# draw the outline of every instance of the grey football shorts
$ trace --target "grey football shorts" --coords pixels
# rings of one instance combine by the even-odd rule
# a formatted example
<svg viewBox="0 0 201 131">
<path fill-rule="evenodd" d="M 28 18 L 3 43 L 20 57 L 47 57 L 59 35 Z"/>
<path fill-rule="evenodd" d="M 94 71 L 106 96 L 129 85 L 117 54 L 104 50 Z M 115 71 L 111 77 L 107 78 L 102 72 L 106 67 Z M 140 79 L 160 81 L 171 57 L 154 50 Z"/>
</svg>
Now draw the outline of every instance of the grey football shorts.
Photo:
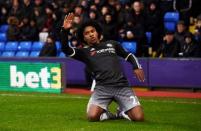
<svg viewBox="0 0 201 131">
<path fill-rule="evenodd" d="M 125 112 L 139 105 L 140 105 L 140 103 L 137 97 L 133 91 L 132 88 L 128 87 L 111 87 L 97 86 L 92 94 L 90 99 L 88 103 L 87 111 L 88 113 L 89 107 L 91 104 L 96 105 L 102 108 L 103 109 L 107 110 L 109 105 L 112 101 L 114 101 L 118 104 L 121 111 L 125 111 Z"/>
</svg>

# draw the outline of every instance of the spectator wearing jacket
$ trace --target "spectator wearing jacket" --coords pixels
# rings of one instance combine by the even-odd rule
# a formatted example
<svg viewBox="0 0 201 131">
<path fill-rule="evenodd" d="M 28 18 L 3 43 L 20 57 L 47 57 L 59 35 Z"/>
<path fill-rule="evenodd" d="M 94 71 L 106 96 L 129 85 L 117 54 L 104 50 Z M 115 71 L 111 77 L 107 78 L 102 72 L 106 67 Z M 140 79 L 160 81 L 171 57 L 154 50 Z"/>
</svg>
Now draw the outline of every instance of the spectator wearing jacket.
<svg viewBox="0 0 201 131">
<path fill-rule="evenodd" d="M 184 21 L 180 21 L 177 23 L 176 30 L 176 31 L 174 35 L 175 35 L 175 39 L 179 42 L 181 48 L 183 46 L 184 42 L 184 37 L 186 34 L 188 32 Z"/>
<path fill-rule="evenodd" d="M 54 38 L 52 36 L 48 36 L 46 41 L 44 45 L 41 50 L 40 54 L 38 55 L 41 57 L 53 57 L 57 56 L 57 50 Z"/>
<path fill-rule="evenodd" d="M 187 32 L 184 38 L 185 41 L 183 47 L 181 48 L 181 52 L 179 53 L 180 57 L 200 57 L 201 51 L 199 46 L 195 40 L 193 34 L 189 32 L 188 34 Z"/>
<path fill-rule="evenodd" d="M 163 42 L 162 42 L 160 47 L 157 52 L 157 57 L 171 57 L 169 58 L 177 57 L 179 56 L 180 48 L 179 44 L 175 38 L 174 36 L 174 32 L 170 31 L 167 31 L 163 39 Z"/>
</svg>

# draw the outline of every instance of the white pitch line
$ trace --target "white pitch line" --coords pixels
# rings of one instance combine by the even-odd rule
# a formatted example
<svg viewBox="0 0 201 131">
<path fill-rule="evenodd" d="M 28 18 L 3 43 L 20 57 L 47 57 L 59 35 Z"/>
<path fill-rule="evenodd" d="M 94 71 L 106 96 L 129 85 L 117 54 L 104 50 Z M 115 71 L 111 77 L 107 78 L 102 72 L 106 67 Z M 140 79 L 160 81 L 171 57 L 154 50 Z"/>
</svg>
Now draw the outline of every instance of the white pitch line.
<svg viewBox="0 0 201 131">
<path fill-rule="evenodd" d="M 26 94 L 28 95 L 24 94 L 0 94 L 0 96 L 13 96 L 26 97 L 38 97 L 51 98 L 67 98 L 71 99 L 69 98 L 76 99 L 88 99 L 90 98 L 79 96 L 62 96 L 56 95 L 58 96 L 54 96 L 40 95 L 42 96 L 38 95 L 36 95 Z"/>
<path fill-rule="evenodd" d="M 58 96 L 60 95 L 53 96 L 41 95 L 25 94 L 13 94 L 3 93 L 5 94 L 1 93 L 3 94 L 0 93 L 0 96 L 11 96 L 26 97 L 35 97 L 50 98 L 60 98 L 75 99 L 89 99 L 88 97 L 78 96 Z M 201 105 L 201 103 L 199 102 L 194 101 L 190 102 L 191 101 L 187 102 L 189 101 L 180 101 L 166 100 L 162 100 L 146 99 L 141 100 L 144 101 L 158 103 L 158 102 L 165 103 L 170 103 L 185 104 L 196 104 Z"/>
</svg>

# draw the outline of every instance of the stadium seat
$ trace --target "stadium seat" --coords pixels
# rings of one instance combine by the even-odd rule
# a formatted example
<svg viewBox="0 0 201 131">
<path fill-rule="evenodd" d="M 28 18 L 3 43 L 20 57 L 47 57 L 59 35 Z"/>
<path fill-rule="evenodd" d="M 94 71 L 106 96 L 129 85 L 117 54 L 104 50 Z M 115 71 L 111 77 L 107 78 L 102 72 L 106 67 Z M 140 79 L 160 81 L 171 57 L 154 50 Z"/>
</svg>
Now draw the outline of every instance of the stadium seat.
<svg viewBox="0 0 201 131">
<path fill-rule="evenodd" d="M 18 46 L 18 42 L 14 41 L 10 41 L 6 43 L 5 50 L 8 51 L 17 51 Z"/>
<path fill-rule="evenodd" d="M 176 29 L 176 23 L 174 22 L 165 22 L 164 25 L 166 30 L 169 31 L 175 31 Z"/>
<path fill-rule="evenodd" d="M 2 33 L 6 33 L 8 29 L 8 25 L 6 23 L 5 25 L 1 25 L 0 28 L 0 32 Z"/>
<path fill-rule="evenodd" d="M 127 52 L 135 54 L 137 49 L 137 43 L 135 41 L 131 42 L 127 42 L 126 41 L 122 42 L 121 46 L 122 44 L 122 46 Z"/>
<path fill-rule="evenodd" d="M 40 51 L 31 51 L 29 55 L 31 57 L 38 57 L 40 53 Z"/>
<path fill-rule="evenodd" d="M 0 51 L 4 51 L 5 47 L 5 43 L 4 42 L 0 42 Z"/>
<path fill-rule="evenodd" d="M 1 56 L 4 57 L 14 57 L 15 56 L 15 52 L 11 51 L 7 51 L 3 52 Z"/>
<path fill-rule="evenodd" d="M 67 56 L 62 52 L 60 52 L 59 55 L 59 57 L 63 58 Z"/>
<path fill-rule="evenodd" d="M 177 12 L 166 12 L 164 16 L 164 22 L 173 22 L 177 23 L 179 20 L 179 13 Z"/>
<path fill-rule="evenodd" d="M 6 33 L 0 33 L 0 42 L 6 42 L 7 41 L 7 37 Z"/>
<path fill-rule="evenodd" d="M 30 51 L 31 50 L 32 42 L 30 41 L 23 41 L 19 43 L 18 50 L 21 51 Z"/>
<path fill-rule="evenodd" d="M 29 52 L 27 51 L 19 51 L 14 55 L 17 57 L 28 57 L 29 56 Z"/>
<path fill-rule="evenodd" d="M 166 30 L 171 31 L 175 31 L 176 29 L 176 25 L 179 20 L 179 13 L 177 12 L 167 12 L 166 14 L 165 12 L 164 19 L 164 26 Z"/>
<path fill-rule="evenodd" d="M 152 37 L 152 33 L 150 32 L 146 32 L 147 43 L 150 44 L 151 42 Z"/>
<path fill-rule="evenodd" d="M 44 44 L 44 42 L 36 41 L 38 42 L 33 42 L 31 49 L 33 51 L 40 51 L 42 48 Z"/>
</svg>

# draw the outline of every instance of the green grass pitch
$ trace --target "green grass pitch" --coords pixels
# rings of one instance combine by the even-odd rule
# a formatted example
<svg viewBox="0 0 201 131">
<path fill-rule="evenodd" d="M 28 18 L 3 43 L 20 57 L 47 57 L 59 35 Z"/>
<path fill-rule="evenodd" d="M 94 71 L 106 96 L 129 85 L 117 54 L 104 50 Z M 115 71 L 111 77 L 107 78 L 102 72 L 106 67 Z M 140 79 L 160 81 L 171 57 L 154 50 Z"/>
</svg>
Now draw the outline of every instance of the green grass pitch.
<svg viewBox="0 0 201 131">
<path fill-rule="evenodd" d="M 86 118 L 86 107 L 89 97 L 90 96 L 84 96 L 61 94 L 32 93 L 28 93 L 0 92 L 0 131 L 142 131 L 146 130 L 151 131 L 196 131 L 201 130 L 201 99 L 186 99 L 164 98 L 140 98 L 141 104 L 143 105 L 145 114 L 145 122 L 131 122 L 127 120 L 110 120 L 102 122 L 88 122 Z M 117 105 L 113 103 L 110 108 L 114 112 Z"/>
</svg>

